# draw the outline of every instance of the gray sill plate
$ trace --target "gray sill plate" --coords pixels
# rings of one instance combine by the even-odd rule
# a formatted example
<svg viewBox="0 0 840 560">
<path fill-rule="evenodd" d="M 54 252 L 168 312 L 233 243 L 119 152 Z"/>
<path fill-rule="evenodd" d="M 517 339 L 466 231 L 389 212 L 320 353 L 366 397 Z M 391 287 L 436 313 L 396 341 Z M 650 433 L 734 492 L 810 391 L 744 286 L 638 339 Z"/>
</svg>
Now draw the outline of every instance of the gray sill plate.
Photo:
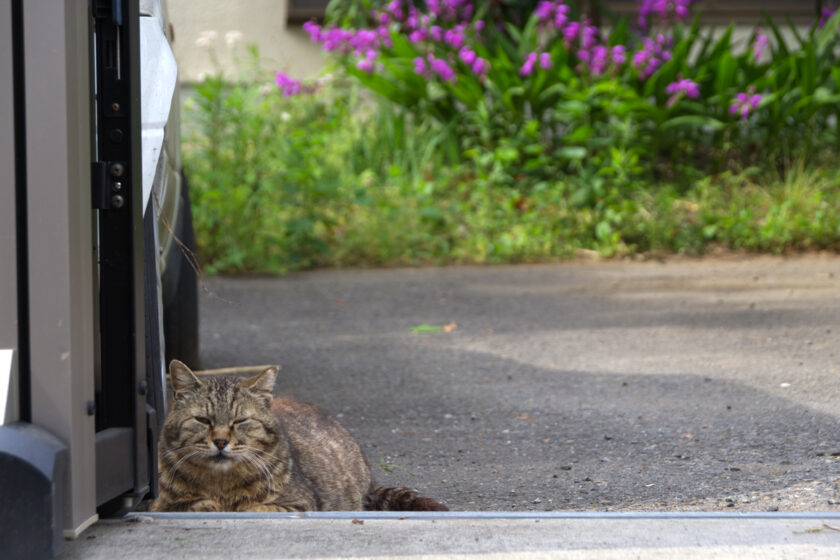
<svg viewBox="0 0 840 560">
<path fill-rule="evenodd" d="M 210 512 L 204 513 L 170 512 L 165 513 L 135 512 L 127 514 L 125 518 L 140 517 L 147 517 L 163 519 L 346 519 L 375 520 L 384 519 L 407 520 L 454 520 L 553 519 L 597 519 L 601 520 L 644 519 L 760 519 L 772 520 L 795 519 L 840 520 L 840 511 L 814 512 L 565 512 L 561 511 L 545 512 L 507 512 L 503 511 L 473 512 L 393 512 L 347 511 L 341 512 L 262 513 Z"/>
</svg>

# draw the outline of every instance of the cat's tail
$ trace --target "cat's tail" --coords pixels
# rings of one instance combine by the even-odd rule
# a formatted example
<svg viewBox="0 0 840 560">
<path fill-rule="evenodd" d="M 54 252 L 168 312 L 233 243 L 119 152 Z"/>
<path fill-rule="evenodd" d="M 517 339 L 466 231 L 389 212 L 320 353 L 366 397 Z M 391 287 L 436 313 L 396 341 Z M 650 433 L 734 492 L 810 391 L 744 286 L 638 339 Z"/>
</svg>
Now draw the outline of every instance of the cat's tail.
<svg viewBox="0 0 840 560">
<path fill-rule="evenodd" d="M 372 486 L 365 497 L 364 504 L 364 510 L 381 511 L 449 511 L 449 508 L 434 499 L 423 496 L 417 492 L 408 488 L 398 487 Z"/>
</svg>

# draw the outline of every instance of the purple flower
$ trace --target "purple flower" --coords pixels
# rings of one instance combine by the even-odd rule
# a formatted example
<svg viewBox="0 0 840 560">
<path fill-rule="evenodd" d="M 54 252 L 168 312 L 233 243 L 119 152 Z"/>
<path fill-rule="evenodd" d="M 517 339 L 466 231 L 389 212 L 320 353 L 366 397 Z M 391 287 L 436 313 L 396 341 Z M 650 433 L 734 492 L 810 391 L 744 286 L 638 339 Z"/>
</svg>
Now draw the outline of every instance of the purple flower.
<svg viewBox="0 0 840 560">
<path fill-rule="evenodd" d="M 417 29 L 419 26 L 419 13 L 417 9 L 412 5 L 409 9 L 407 18 L 405 20 L 405 28 L 410 29 Z"/>
<path fill-rule="evenodd" d="M 736 101 L 730 105 L 729 112 L 732 115 L 739 114 L 742 119 L 747 118 L 750 112 L 757 109 L 763 97 L 761 94 L 755 93 L 755 87 L 751 85 L 747 92 L 736 93 L 734 101 Z"/>
<path fill-rule="evenodd" d="M 537 53 L 532 52 L 527 55 L 526 60 L 522 66 L 519 71 L 520 76 L 524 77 L 529 75 L 533 73 L 534 67 L 537 61 Z"/>
<path fill-rule="evenodd" d="M 418 29 L 413 31 L 409 35 L 409 41 L 412 43 L 416 43 L 424 41 L 427 37 L 427 33 L 426 29 Z"/>
<path fill-rule="evenodd" d="M 565 26 L 569 19 L 568 14 L 570 10 L 569 6 L 565 5 L 558 5 L 554 17 L 554 23 L 555 29 L 560 30 Z"/>
<path fill-rule="evenodd" d="M 281 72 L 276 72 L 275 78 L 276 84 L 286 98 L 298 94 L 301 92 L 301 81 L 296 80 Z"/>
<path fill-rule="evenodd" d="M 760 27 L 756 29 L 756 35 L 754 41 L 752 45 L 752 49 L 754 56 L 755 61 L 758 62 L 762 56 L 768 45 L 769 39 L 767 35 L 763 33 Z"/>
<path fill-rule="evenodd" d="M 539 55 L 539 64 L 541 68 L 546 70 L 551 68 L 553 65 L 550 54 L 546 52 L 544 52 Z"/>
<path fill-rule="evenodd" d="M 309 35 L 312 42 L 321 42 L 321 27 L 313 21 L 307 21 L 302 26 L 303 30 Z"/>
<path fill-rule="evenodd" d="M 414 68 L 416 73 L 423 76 L 427 75 L 428 70 L 425 58 L 419 57 L 413 58 Z"/>
<path fill-rule="evenodd" d="M 834 2 L 829 2 L 827 6 L 824 6 L 821 12 L 820 19 L 818 25 L 820 29 L 824 27 L 825 23 L 836 13 L 837 8 Z"/>
<path fill-rule="evenodd" d="M 471 66 L 475 61 L 477 57 L 476 53 L 468 47 L 463 47 L 459 52 L 459 57 L 466 65 Z"/>
<path fill-rule="evenodd" d="M 580 49 L 576 54 L 581 63 L 579 71 L 585 70 L 591 74 L 598 75 L 604 73 L 611 64 L 617 66 L 623 64 L 626 60 L 625 52 L 626 48 L 622 46 L 609 47 L 602 45 L 596 45 L 589 49 Z"/>
<path fill-rule="evenodd" d="M 598 31 L 597 27 L 591 25 L 587 22 L 582 22 L 580 30 L 580 36 L 581 46 L 585 49 L 589 49 L 596 43 L 597 39 Z"/>
<path fill-rule="evenodd" d="M 546 21 L 550 19 L 555 8 L 554 2 L 543 0 L 538 3 L 538 4 L 534 12 L 536 14 L 540 21 Z"/>
<path fill-rule="evenodd" d="M 564 27 L 568 20 L 569 6 L 563 4 L 562 0 L 541 0 L 538 4 L 534 12 L 537 16 L 541 27 L 547 27 L 553 25 L 556 30 L 560 30 Z"/>
<path fill-rule="evenodd" d="M 456 76 L 454 71 L 445 60 L 436 58 L 432 54 L 428 55 L 431 71 L 439 76 L 444 81 L 455 83 L 456 79 Z"/>
<path fill-rule="evenodd" d="M 454 49 L 458 49 L 464 44 L 464 35 L 465 25 L 459 25 L 451 29 L 446 30 L 444 34 L 444 42 Z"/>
<path fill-rule="evenodd" d="M 571 43 L 577 38 L 578 34 L 581 24 L 577 22 L 570 22 L 563 30 L 563 35 L 564 39 L 567 43 Z"/>
<path fill-rule="evenodd" d="M 404 16 L 402 10 L 401 4 L 399 0 L 393 0 L 385 5 L 385 10 L 396 20 L 402 20 Z"/>
<path fill-rule="evenodd" d="M 373 73 L 374 65 L 372 60 L 365 58 L 361 58 L 363 59 L 358 60 L 356 64 L 356 68 L 370 74 Z"/>
<path fill-rule="evenodd" d="M 617 45 L 611 48 L 611 56 L 613 63 L 617 65 L 623 65 L 626 61 L 626 47 L 623 45 Z"/>
<path fill-rule="evenodd" d="M 377 50 L 370 49 L 365 53 L 365 57 L 359 60 L 356 65 L 357 68 L 367 73 L 372 73 L 374 69 L 374 62 L 378 54 Z"/>
<path fill-rule="evenodd" d="M 439 26 L 436 25 L 429 28 L 429 33 L 431 37 L 434 41 L 438 42 L 442 41 L 443 37 L 443 29 Z"/>
<path fill-rule="evenodd" d="M 665 38 L 661 33 L 654 39 L 647 37 L 643 40 L 643 47 L 633 55 L 632 62 L 633 67 L 638 69 L 639 77 L 645 79 L 651 76 L 660 67 L 662 63 L 667 62 L 671 57 L 670 47 L 672 42 L 672 38 Z"/>
<path fill-rule="evenodd" d="M 609 49 L 605 46 L 599 45 L 592 48 L 590 60 L 589 59 L 590 70 L 593 74 L 598 75 L 602 74 L 609 62 Z"/>
<path fill-rule="evenodd" d="M 490 68 L 490 62 L 482 58 L 477 58 L 472 65 L 472 71 L 475 75 L 480 76 L 485 75 Z"/>
<path fill-rule="evenodd" d="M 699 84 L 689 79 L 683 79 L 680 75 L 680 79 L 667 85 L 664 91 L 672 96 L 667 100 L 667 107 L 671 107 L 678 101 L 680 94 L 682 94 L 690 98 L 700 98 L 700 93 Z"/>
<path fill-rule="evenodd" d="M 657 18 L 665 22 L 672 19 L 683 21 L 690 15 L 689 5 L 696 0 L 640 0 L 637 19 L 637 23 L 641 28 L 646 29 L 653 19 Z"/>
</svg>

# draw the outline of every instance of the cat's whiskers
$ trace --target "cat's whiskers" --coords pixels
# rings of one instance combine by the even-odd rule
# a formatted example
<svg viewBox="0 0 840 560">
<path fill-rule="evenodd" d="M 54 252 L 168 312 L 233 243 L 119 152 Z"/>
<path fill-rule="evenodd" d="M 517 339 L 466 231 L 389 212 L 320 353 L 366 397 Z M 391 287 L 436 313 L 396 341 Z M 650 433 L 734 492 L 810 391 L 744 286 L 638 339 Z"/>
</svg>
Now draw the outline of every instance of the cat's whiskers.
<svg viewBox="0 0 840 560">
<path fill-rule="evenodd" d="M 177 455 L 179 451 L 181 451 L 185 449 L 187 449 L 194 446 L 194 444 L 187 444 L 174 448 L 170 449 L 164 452 L 163 456 L 165 457 L 169 457 L 171 455 Z"/>
<path fill-rule="evenodd" d="M 202 452 L 200 450 L 196 450 L 189 453 L 185 455 L 174 464 L 174 466 L 170 470 L 169 476 L 173 476 L 180 465 L 185 461 L 193 456 L 194 456 Z"/>
<path fill-rule="evenodd" d="M 267 481 L 268 491 L 268 495 L 272 495 L 272 478 L 270 470 L 264 461 L 256 455 L 253 455 L 247 448 L 239 455 L 242 457 L 265 475 Z"/>
<path fill-rule="evenodd" d="M 274 459 L 281 463 L 285 461 L 284 460 L 276 456 L 258 448 L 253 447 L 242 444 L 241 447 L 249 451 L 259 453 L 265 455 Z"/>
</svg>

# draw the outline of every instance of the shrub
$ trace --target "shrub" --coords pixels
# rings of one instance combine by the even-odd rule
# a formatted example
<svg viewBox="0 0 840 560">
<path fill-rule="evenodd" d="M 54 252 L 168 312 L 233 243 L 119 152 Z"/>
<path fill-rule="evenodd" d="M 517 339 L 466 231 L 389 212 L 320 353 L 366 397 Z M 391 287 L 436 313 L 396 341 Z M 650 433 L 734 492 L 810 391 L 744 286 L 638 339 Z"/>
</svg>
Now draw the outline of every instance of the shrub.
<svg viewBox="0 0 840 560">
<path fill-rule="evenodd" d="M 313 39 L 335 54 L 345 70 L 368 89 L 397 104 L 416 118 L 450 124 L 452 151 L 464 155 L 480 169 L 503 169 L 510 179 L 520 177 L 523 189 L 542 178 L 579 174 L 582 168 L 602 169 L 616 148 L 641 159 L 636 169 L 647 179 L 678 178 L 683 164 L 715 171 L 765 162 L 782 166 L 803 155 L 825 155 L 839 145 L 837 108 L 840 101 L 839 38 L 837 32 L 840 15 L 821 19 L 803 36 L 792 25 L 793 45 L 786 41 L 777 25 L 769 19 L 754 31 L 745 47 L 735 44 L 732 24 L 716 39 L 712 29 L 701 29 L 697 16 L 690 22 L 692 0 L 641 0 L 638 15 L 631 20 L 616 20 L 609 34 L 588 22 L 573 1 L 551 0 L 499 3 L 486 0 L 428 0 L 424 3 L 396 0 L 386 2 L 333 0 L 329 11 L 331 23 L 322 26 L 310 21 L 304 27 Z"/>
</svg>

